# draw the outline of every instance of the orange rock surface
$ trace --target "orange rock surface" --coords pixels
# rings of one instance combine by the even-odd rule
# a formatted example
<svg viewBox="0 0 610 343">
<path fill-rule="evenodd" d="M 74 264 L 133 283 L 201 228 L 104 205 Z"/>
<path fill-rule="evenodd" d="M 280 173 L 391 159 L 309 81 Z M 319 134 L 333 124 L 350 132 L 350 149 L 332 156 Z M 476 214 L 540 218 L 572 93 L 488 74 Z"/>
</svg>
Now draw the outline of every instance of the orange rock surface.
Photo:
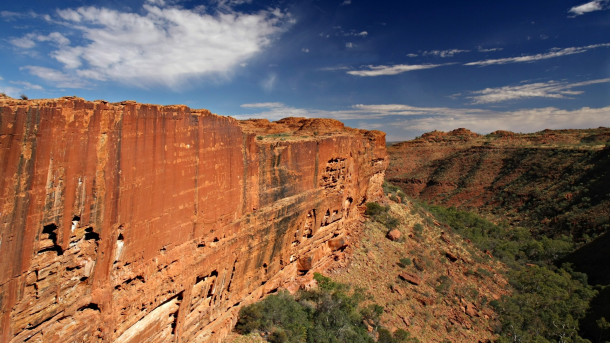
<svg viewBox="0 0 610 343">
<path fill-rule="evenodd" d="M 235 324 L 239 308 L 278 288 L 297 288 L 311 273 L 333 261 L 353 241 L 362 221 L 362 204 L 383 195 L 381 187 L 388 162 L 384 133 L 345 128 L 339 121 L 291 117 L 275 123 L 263 121 L 241 121 L 182 106 L 146 105 L 128 101 L 114 104 L 68 97 L 59 99 L 25 101 L 6 98 L 0 100 L 0 342 L 219 342 Z"/>
</svg>

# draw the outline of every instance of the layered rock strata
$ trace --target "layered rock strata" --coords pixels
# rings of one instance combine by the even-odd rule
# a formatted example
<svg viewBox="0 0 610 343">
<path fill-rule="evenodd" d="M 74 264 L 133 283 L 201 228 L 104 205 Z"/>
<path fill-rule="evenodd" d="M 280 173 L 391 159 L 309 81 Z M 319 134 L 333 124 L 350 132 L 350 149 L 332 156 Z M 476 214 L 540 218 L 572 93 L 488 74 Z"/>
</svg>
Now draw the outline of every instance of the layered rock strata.
<svg viewBox="0 0 610 343">
<path fill-rule="evenodd" d="M 233 327 L 239 308 L 280 287 L 294 287 L 299 279 L 335 259 L 347 245 L 361 222 L 363 204 L 382 194 L 381 187 L 387 162 L 384 133 L 345 128 L 337 121 L 291 118 L 279 122 L 253 121 L 242 122 L 184 106 L 145 105 L 132 102 L 112 103 L 70 98 L 28 101 L 0 98 L 0 342 L 217 342 Z"/>
</svg>

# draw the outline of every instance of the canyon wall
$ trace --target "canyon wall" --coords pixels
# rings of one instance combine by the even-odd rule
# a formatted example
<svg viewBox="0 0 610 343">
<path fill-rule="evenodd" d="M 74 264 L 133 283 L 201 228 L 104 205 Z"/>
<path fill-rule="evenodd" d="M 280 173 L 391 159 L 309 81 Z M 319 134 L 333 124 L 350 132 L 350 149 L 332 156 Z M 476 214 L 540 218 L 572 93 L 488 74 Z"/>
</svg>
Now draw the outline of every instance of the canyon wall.
<svg viewBox="0 0 610 343">
<path fill-rule="evenodd" d="M 428 133 L 417 139 L 396 144 L 387 149 L 391 160 L 387 172 L 388 180 L 402 188 L 409 195 L 429 202 L 467 208 L 508 219 L 513 225 L 521 225 L 549 235 L 567 235 L 579 239 L 586 235 L 594 237 L 610 230 L 610 184 L 607 180 L 610 175 L 610 127 L 584 130 L 549 130 L 528 134 L 500 131 L 484 136 L 462 129 L 446 132 L 436 131 Z"/>
<path fill-rule="evenodd" d="M 383 132 L 348 129 L 337 121 L 293 118 L 273 123 L 257 120 L 243 122 L 182 106 L 157 106 L 127 102 L 111 104 L 103 101 L 88 102 L 77 98 L 26 101 L 4 98 L 0 102 L 0 342 L 219 342 L 235 323 L 239 307 L 281 287 L 296 288 L 315 270 L 341 257 L 361 225 L 363 204 L 381 195 L 381 186 L 388 163 Z"/>
</svg>

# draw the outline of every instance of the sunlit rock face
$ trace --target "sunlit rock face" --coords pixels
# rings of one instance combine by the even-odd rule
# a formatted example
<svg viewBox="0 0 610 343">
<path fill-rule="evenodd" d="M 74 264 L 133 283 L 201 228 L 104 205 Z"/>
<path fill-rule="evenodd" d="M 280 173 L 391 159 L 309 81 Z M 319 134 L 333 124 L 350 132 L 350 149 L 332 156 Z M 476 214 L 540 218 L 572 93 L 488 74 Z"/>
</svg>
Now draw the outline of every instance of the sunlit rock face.
<svg viewBox="0 0 610 343">
<path fill-rule="evenodd" d="M 184 106 L 158 106 L 127 102 L 115 103 L 69 98 L 27 101 L 0 98 L 0 341 L 5 342 L 174 342 L 219 342 L 234 325 L 240 307 L 278 288 L 296 289 L 309 274 L 339 258 L 361 225 L 363 204 L 382 195 L 381 185 L 388 162 L 383 133 L 345 128 L 339 121 L 290 118 L 274 124 L 264 121 L 240 121 Z"/>
</svg>

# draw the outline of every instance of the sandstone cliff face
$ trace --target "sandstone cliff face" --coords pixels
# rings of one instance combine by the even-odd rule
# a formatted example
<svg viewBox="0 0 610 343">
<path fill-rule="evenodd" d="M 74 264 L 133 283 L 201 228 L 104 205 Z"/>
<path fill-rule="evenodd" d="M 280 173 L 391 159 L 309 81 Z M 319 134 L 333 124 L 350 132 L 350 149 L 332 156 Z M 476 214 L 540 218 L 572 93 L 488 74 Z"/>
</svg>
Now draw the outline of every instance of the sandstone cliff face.
<svg viewBox="0 0 610 343">
<path fill-rule="evenodd" d="M 384 134 L 344 128 L 341 123 L 299 118 L 273 123 L 254 121 L 243 122 L 182 106 L 156 106 L 126 102 L 114 104 L 69 98 L 29 101 L 0 98 L 0 264 L 1 342 L 103 341 L 108 342 L 218 342 L 233 326 L 240 307 L 279 287 L 293 287 L 303 275 L 332 261 L 348 243 L 361 222 L 361 205 L 380 195 L 387 159 Z"/>
</svg>

